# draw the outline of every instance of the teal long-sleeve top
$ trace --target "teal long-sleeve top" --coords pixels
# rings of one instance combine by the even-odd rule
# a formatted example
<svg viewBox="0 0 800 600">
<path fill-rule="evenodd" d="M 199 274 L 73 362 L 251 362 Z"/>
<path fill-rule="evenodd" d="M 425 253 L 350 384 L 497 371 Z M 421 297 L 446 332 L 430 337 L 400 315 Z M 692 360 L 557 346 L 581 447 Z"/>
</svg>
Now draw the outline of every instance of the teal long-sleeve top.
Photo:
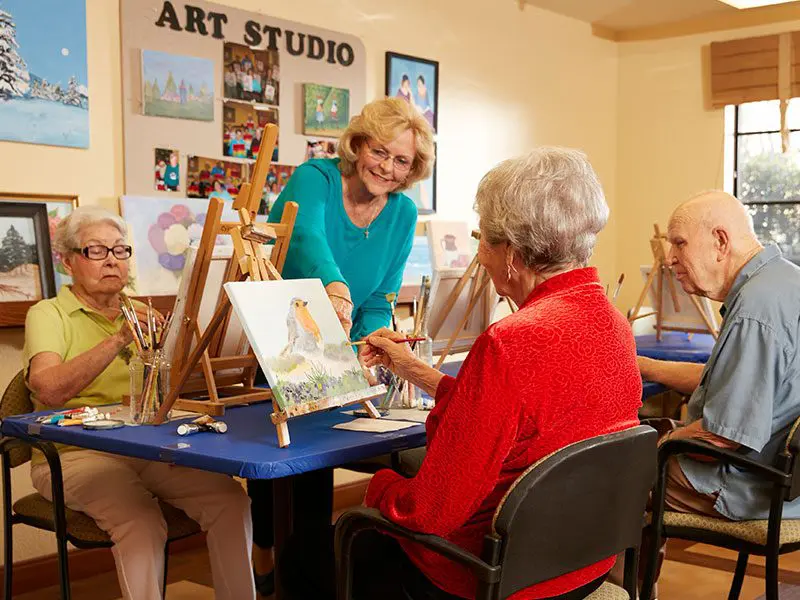
<svg viewBox="0 0 800 600">
<path fill-rule="evenodd" d="M 286 202 L 293 201 L 300 205 L 283 272 L 285 279 L 320 278 L 324 286 L 339 281 L 348 285 L 354 306 L 351 339 L 358 340 L 391 322 L 391 307 L 386 298 L 387 293 L 399 293 L 405 264 L 411 250 L 416 226 L 417 210 L 412 200 L 402 193 L 391 193 L 384 208 L 369 227 L 369 235 L 365 237 L 365 229 L 354 225 L 344 209 L 341 175 L 338 167 L 339 159 L 312 159 L 298 167 L 269 213 L 269 222 L 280 222 Z"/>
</svg>

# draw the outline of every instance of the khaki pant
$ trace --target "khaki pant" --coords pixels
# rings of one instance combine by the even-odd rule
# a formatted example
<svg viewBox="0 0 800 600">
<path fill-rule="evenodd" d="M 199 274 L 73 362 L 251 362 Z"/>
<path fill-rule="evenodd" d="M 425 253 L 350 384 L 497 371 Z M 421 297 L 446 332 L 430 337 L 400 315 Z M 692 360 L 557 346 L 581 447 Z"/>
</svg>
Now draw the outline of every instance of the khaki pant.
<svg viewBox="0 0 800 600">
<path fill-rule="evenodd" d="M 157 497 L 184 511 L 189 517 L 197 521 L 206 533 L 216 600 L 255 600 L 255 590 L 250 561 L 252 534 L 249 500 L 242 487 L 228 476 L 89 450 L 77 450 L 63 453 L 61 457 L 65 502 L 68 508 L 86 513 L 96 521 L 99 527 L 108 533 L 114 543 L 113 550 L 122 596 L 127 600 L 160 600 L 167 527 L 157 501 Z M 31 474 L 34 487 L 47 499 L 52 500 L 50 471 L 46 463 L 32 467 Z"/>
</svg>

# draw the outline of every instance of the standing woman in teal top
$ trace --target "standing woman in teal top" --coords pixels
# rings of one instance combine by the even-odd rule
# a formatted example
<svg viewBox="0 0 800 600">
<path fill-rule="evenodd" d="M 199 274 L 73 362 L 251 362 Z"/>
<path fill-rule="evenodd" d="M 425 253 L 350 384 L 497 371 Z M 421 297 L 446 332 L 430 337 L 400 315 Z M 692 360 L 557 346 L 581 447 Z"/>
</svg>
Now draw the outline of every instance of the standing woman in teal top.
<svg viewBox="0 0 800 600">
<path fill-rule="evenodd" d="M 316 278 L 321 280 L 341 322 L 351 339 L 363 338 L 391 322 L 391 307 L 386 294 L 399 293 L 404 267 L 412 246 L 416 226 L 417 210 L 412 200 L 401 192 L 430 176 L 434 161 L 433 133 L 428 121 L 403 99 L 387 98 L 371 102 L 352 120 L 340 139 L 337 159 L 312 159 L 297 168 L 269 214 L 269 222 L 280 222 L 286 201 L 298 202 L 299 209 L 282 275 L 285 279 Z M 273 543 L 272 510 L 272 486 L 269 480 L 252 480 L 247 483 L 251 499 L 254 531 L 254 569 L 259 592 L 265 596 L 272 593 Z M 333 469 L 323 469 L 294 477 L 295 528 L 329 527 L 331 518 L 333 478 Z"/>
</svg>

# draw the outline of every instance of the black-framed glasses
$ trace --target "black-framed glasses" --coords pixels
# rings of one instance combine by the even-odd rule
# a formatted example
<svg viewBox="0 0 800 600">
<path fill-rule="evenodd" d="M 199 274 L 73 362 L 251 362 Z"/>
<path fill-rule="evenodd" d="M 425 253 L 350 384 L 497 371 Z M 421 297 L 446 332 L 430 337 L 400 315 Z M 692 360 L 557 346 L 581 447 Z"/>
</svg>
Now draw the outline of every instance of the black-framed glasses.
<svg viewBox="0 0 800 600">
<path fill-rule="evenodd" d="M 367 147 L 371 157 L 380 164 L 391 158 L 394 169 L 399 172 L 408 172 L 412 167 L 414 160 L 404 156 L 394 156 L 384 149 L 380 147 L 374 147 L 367 141 Z"/>
<path fill-rule="evenodd" d="M 112 247 L 107 247 L 103 245 L 89 245 L 82 248 L 73 248 L 73 251 L 81 254 L 88 259 L 97 261 L 106 259 L 110 251 L 118 260 L 128 260 L 132 255 L 132 247 L 129 245 L 116 245 Z"/>
</svg>

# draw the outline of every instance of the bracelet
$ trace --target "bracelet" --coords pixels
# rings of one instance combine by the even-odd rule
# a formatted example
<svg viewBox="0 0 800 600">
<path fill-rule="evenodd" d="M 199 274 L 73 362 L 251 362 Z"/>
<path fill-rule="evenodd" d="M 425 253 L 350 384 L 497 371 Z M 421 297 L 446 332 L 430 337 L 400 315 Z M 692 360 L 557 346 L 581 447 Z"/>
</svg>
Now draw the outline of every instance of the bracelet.
<svg viewBox="0 0 800 600">
<path fill-rule="evenodd" d="M 354 304 L 350 298 L 334 293 L 327 293 L 330 299 L 331 298 L 337 298 L 344 301 L 352 306 L 354 306 Z"/>
</svg>

